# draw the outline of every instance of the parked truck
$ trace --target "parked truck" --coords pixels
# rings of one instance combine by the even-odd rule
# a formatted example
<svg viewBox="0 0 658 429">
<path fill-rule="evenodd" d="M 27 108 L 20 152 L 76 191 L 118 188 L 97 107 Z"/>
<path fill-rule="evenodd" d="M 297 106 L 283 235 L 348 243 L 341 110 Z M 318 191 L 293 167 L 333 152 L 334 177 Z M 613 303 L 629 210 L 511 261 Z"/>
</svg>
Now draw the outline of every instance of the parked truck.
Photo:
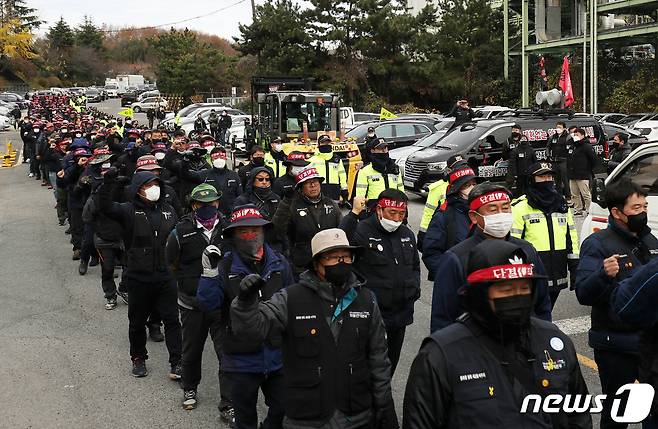
<svg viewBox="0 0 658 429">
<path fill-rule="evenodd" d="M 144 76 L 140 75 L 131 75 L 127 74 L 125 75 L 117 75 L 116 79 L 118 88 L 118 94 L 122 95 L 132 90 L 136 90 L 145 87 L 145 81 Z"/>
<path fill-rule="evenodd" d="M 321 134 L 327 134 L 336 137 L 340 135 L 340 97 L 337 93 L 310 90 L 312 80 L 304 78 L 278 77 L 252 77 L 252 116 L 259 125 L 259 133 L 260 143 L 265 146 L 275 137 L 280 137 L 284 143 L 296 139 L 306 139 L 315 140 Z"/>
</svg>

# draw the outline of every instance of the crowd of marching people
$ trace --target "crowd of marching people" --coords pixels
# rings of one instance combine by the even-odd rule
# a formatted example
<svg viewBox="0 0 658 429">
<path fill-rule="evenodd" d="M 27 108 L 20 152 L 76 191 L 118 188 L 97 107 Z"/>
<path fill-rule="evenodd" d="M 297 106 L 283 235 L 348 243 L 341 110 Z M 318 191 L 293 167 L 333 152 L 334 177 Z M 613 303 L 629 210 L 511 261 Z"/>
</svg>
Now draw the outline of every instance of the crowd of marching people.
<svg viewBox="0 0 658 429">
<path fill-rule="evenodd" d="M 547 162 L 528 162 L 524 169 L 522 193 L 514 198 L 506 185 L 481 182 L 465 160 L 455 155 L 448 163 L 444 180 L 430 188 L 441 190 L 419 238 L 407 224 L 408 202 L 398 168 L 388 156 L 387 142 L 370 132 L 363 150 L 367 163 L 359 170 L 351 196 L 341 160 L 332 154 L 331 139 L 320 137 L 313 157 L 300 152 L 283 153 L 281 141 L 274 139 L 269 148 L 251 146 L 247 163 L 239 168 L 213 131 L 190 140 L 183 132 L 140 126 L 135 120 L 120 120 L 92 108 L 77 109 L 65 96 L 35 96 L 19 125 L 30 176 L 54 192 L 58 225 L 66 226 L 80 275 L 86 275 L 90 266 L 100 265 L 105 310 L 115 310 L 119 299 L 128 305 L 128 338 L 133 377 L 147 377 L 147 337 L 167 345 L 169 378 L 180 382 L 183 409 L 196 409 L 202 370 L 202 355 L 208 335 L 213 343 L 219 367 L 219 413 L 226 424 L 238 428 L 399 428 L 476 428 L 493 427 L 584 428 L 593 426 L 589 411 L 520 414 L 521 403 L 527 394 L 588 394 L 571 339 L 549 321 L 560 292 L 570 287 L 582 305 L 592 306 L 592 328 L 589 334 L 603 389 L 611 398 L 620 386 L 638 381 L 656 386 L 658 378 L 658 279 L 658 241 L 647 227 L 647 192 L 626 178 L 606 188 L 606 199 L 610 212 L 609 227 L 588 237 L 580 247 L 572 209 L 555 181 L 559 169 Z M 405 392 L 402 418 L 398 419 L 390 382 L 399 364 L 407 327 L 414 323 L 414 304 L 421 296 L 421 260 L 427 268 L 433 287 L 430 331 L 412 365 Z M 626 427 L 610 419 L 611 400 L 605 400 L 601 428 Z M 260 390 L 268 412 L 260 420 L 256 410 Z"/>
</svg>

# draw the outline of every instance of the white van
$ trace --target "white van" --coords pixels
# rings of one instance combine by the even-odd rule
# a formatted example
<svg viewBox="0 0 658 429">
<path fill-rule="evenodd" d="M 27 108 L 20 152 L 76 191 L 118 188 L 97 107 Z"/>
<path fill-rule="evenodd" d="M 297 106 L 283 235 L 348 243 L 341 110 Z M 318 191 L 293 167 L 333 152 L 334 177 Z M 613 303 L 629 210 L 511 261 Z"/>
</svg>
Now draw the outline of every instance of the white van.
<svg viewBox="0 0 658 429">
<path fill-rule="evenodd" d="M 583 223 L 580 235 L 581 242 L 591 234 L 607 227 L 609 212 L 603 198 L 605 186 L 621 177 L 626 176 L 646 190 L 648 194 L 648 225 L 654 233 L 658 233 L 658 143 L 649 143 L 642 145 L 635 150 L 609 174 L 604 183 L 603 179 L 596 179 L 592 191 L 592 202 L 590 206 L 589 214 Z"/>
</svg>

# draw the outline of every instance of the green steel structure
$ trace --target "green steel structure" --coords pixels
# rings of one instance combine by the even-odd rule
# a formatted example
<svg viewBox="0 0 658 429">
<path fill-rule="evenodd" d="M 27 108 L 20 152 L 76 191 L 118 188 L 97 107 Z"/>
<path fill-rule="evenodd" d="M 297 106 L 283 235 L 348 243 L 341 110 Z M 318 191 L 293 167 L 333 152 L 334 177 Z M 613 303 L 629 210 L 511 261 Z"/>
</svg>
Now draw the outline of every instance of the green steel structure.
<svg viewBox="0 0 658 429">
<path fill-rule="evenodd" d="M 529 82 L 529 61 L 541 53 L 566 54 L 581 51 L 583 60 L 583 111 L 597 113 L 597 52 L 614 44 L 618 46 L 630 46 L 653 45 L 650 55 L 655 55 L 655 49 L 658 39 L 658 0 L 501 0 L 504 16 L 504 69 L 505 77 L 509 79 L 509 59 L 511 54 L 520 54 L 522 66 L 522 102 L 524 106 L 530 105 Z M 510 18 L 520 16 L 521 25 L 520 40 L 520 52 L 511 52 L 509 44 L 510 36 Z"/>
</svg>

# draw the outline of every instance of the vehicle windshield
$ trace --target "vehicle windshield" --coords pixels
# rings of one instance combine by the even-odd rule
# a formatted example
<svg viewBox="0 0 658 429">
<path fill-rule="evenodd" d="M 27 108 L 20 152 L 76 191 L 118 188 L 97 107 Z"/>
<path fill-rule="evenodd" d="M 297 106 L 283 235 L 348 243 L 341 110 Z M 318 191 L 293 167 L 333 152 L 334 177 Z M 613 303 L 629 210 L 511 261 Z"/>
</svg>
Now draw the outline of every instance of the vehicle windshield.
<svg viewBox="0 0 658 429">
<path fill-rule="evenodd" d="M 376 120 L 379 116 L 378 114 L 370 113 L 354 113 L 354 118 L 355 122 L 360 122 L 372 120 Z"/>
<path fill-rule="evenodd" d="M 303 132 L 303 122 L 307 122 L 308 132 L 327 131 L 331 130 L 331 104 L 322 104 L 309 102 L 305 103 L 284 102 L 282 105 L 283 116 L 282 114 L 282 128 L 284 132 Z"/>
<path fill-rule="evenodd" d="M 106 84 L 105 89 L 112 90 L 118 89 L 118 86 L 116 85 L 107 85 Z"/>
<path fill-rule="evenodd" d="M 444 132 L 436 132 L 420 139 L 414 143 L 413 142 L 413 146 L 420 147 L 428 147 L 433 145 L 437 143 L 445 134 Z"/>
</svg>

